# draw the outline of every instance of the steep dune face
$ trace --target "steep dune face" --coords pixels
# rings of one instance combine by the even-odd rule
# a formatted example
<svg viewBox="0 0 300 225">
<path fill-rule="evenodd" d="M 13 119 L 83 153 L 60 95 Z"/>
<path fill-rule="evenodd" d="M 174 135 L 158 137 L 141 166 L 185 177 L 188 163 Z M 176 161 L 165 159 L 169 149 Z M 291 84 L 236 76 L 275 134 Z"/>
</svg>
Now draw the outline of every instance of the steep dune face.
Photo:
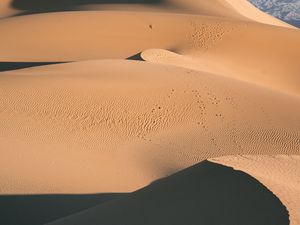
<svg viewBox="0 0 300 225">
<path fill-rule="evenodd" d="M 158 224 L 172 224 L 176 225 L 187 224 L 208 224 L 217 225 L 221 223 L 225 225 L 238 224 L 250 225 L 255 224 L 261 224 L 270 225 L 272 224 L 285 225 L 289 224 L 288 216 L 286 210 L 274 195 L 270 192 L 262 185 L 250 176 L 240 171 L 235 171 L 230 168 L 207 162 L 203 162 L 197 165 L 166 178 L 159 180 L 143 189 L 133 193 L 126 197 L 109 202 L 103 204 L 51 223 L 48 225 L 71 225 L 84 224 L 88 225 L 101 224 L 116 225 L 120 224 L 129 225 L 137 225 L 145 223 L 153 225 Z"/>
<path fill-rule="evenodd" d="M 26 194 L 22 195 L 1 195 L 0 198 L 1 220 L 1 224 L 14 225 L 36 225 L 45 224 L 81 211 L 104 203 L 110 201 L 118 199 L 127 195 L 122 193 L 106 193 L 104 194 L 79 194 L 75 195 L 67 194 L 38 194 L 30 195 Z M 19 216 L 14 216 L 17 214 Z"/>
<path fill-rule="evenodd" d="M 296 225 L 300 223 L 300 184 L 299 180 L 300 168 L 300 156 L 287 156 L 283 155 L 273 156 L 250 156 L 230 156 L 214 159 L 211 160 L 211 161 L 235 168 L 235 169 L 244 171 L 251 175 L 257 179 L 269 188 L 275 194 L 280 198 L 283 203 L 288 209 L 291 223 L 291 225 Z"/>
<path fill-rule="evenodd" d="M 66 64 L 21 70 L 17 72 L 2 73 L 0 79 L 1 87 L 1 150 L 3 154 L 1 158 L 2 184 L 2 193 L 28 193 L 61 192 L 59 193 L 130 191 L 147 184 L 155 179 L 194 164 L 207 158 L 237 154 L 295 154 L 299 152 L 299 98 L 227 78 L 176 67 L 133 61 L 96 61 Z M 64 175 L 58 172 L 65 170 Z M 92 179 L 95 175 L 99 179 Z"/>
</svg>

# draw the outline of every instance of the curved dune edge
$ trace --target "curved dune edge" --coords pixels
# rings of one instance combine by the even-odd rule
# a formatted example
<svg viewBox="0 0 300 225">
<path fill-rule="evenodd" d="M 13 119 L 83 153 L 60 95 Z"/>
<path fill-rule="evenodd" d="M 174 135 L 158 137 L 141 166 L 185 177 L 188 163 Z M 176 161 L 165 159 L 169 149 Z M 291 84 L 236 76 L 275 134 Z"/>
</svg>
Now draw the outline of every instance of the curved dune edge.
<svg viewBox="0 0 300 225">
<path fill-rule="evenodd" d="M 224 0 L 227 2 L 238 12 L 242 15 L 254 21 L 271 25 L 280 26 L 284 27 L 298 29 L 293 26 L 284 22 L 261 11 L 254 6 L 247 0 Z"/>
<path fill-rule="evenodd" d="M 120 11 L 130 11 L 135 12 L 139 11 L 150 12 L 167 12 L 172 13 L 195 14 L 240 19 L 246 18 L 257 22 L 262 23 L 290 28 L 295 28 L 295 27 L 277 19 L 263 12 L 256 8 L 250 3 L 248 1 L 240 0 L 228 0 L 224 1 L 216 0 L 211 0 L 208 4 L 205 2 L 197 2 L 185 0 L 167 0 L 159 4 L 130 4 L 130 9 L 127 4 L 105 4 L 101 3 L 95 4 L 85 4 L 75 5 L 69 8 L 69 10 L 80 11 L 90 10 L 93 11 L 115 10 Z M 11 5 L 13 0 L 2 0 L 0 3 L 0 18 L 5 18 L 17 15 L 19 13 L 27 15 L 37 13 L 47 12 L 47 8 L 35 9 L 31 12 L 29 7 L 33 3 L 28 3 L 28 9 L 20 8 L 22 9 L 14 8 Z M 56 2 L 57 6 L 57 11 L 53 6 L 50 11 L 58 12 L 62 10 L 64 6 Z"/>
<path fill-rule="evenodd" d="M 277 225 L 288 225 L 289 221 L 287 211 L 278 198 L 274 195 L 259 182 L 244 172 L 236 171 L 231 168 L 210 162 L 205 161 L 165 178 L 156 181 L 148 186 L 130 194 L 128 196 L 105 203 L 47 224 L 50 225 L 79 225 L 84 224 L 88 225 L 97 224 L 115 225 L 119 224 L 130 225 L 134 225 L 143 224 L 146 220 L 148 224 L 172 224 L 176 225 L 189 224 L 210 224 L 214 225 L 223 224 L 238 224 L 249 225 L 254 224 Z"/>
<path fill-rule="evenodd" d="M 286 92 L 300 94 L 300 88 L 295 88 L 293 87 L 295 83 L 294 76 L 289 74 L 281 74 L 277 76 L 272 75 L 272 81 L 270 82 L 265 80 L 264 76 L 258 76 L 256 77 L 252 76 L 252 73 L 242 73 L 239 71 L 232 71 L 228 70 L 226 63 L 218 64 L 218 60 L 211 57 L 208 60 L 203 54 L 201 57 L 197 57 L 188 55 L 183 55 L 170 51 L 163 49 L 149 49 L 141 52 L 140 57 L 144 60 L 148 62 L 170 65 L 178 67 L 182 67 L 203 72 L 211 73 L 219 76 L 223 76 L 228 77 L 261 85 L 271 88 L 277 89 Z M 283 79 L 286 84 L 283 84 Z"/>
<path fill-rule="evenodd" d="M 261 12 L 246 1 L 236 0 L 230 0 L 226 1 L 220 0 L 212 0 L 208 2 L 204 1 L 182 0 L 166 0 L 159 2 L 159 1 L 149 4 L 149 1 L 131 2 L 129 5 L 124 2 L 115 2 L 111 4 L 108 2 L 94 1 L 89 3 L 82 0 L 82 2 L 78 1 L 72 4 L 72 1 L 67 1 L 61 2 L 57 1 L 52 3 L 48 2 L 45 4 L 29 2 L 25 2 L 21 0 L 2 0 L 0 4 L 0 17 L 4 17 L 14 15 L 14 13 L 19 12 L 26 15 L 30 14 L 48 12 L 57 12 L 66 10 L 83 11 L 87 10 L 98 11 L 108 10 L 131 11 L 145 11 L 168 12 L 188 14 L 196 14 L 221 17 L 234 18 L 242 19 L 243 17 L 252 19 L 258 22 L 262 22 L 274 25 L 284 26 L 288 26 L 288 25 L 273 18 Z M 14 5 L 10 5 L 13 3 L 14 1 Z M 130 0 L 128 0 L 129 4 Z"/>
<path fill-rule="evenodd" d="M 292 155 L 262 156 L 249 155 L 245 156 L 228 156 L 214 159 L 210 159 L 210 161 L 224 165 L 232 167 L 237 170 L 240 170 L 249 174 L 254 177 L 261 182 L 267 187 L 276 195 L 277 195 L 286 207 L 289 212 L 290 220 L 290 225 L 296 225 L 300 223 L 300 184 L 299 180 L 300 168 L 300 159 L 299 155 Z"/>
<path fill-rule="evenodd" d="M 202 1 L 197 2 L 190 0 L 166 0 L 153 5 L 140 3 L 130 4 L 130 8 L 126 3 L 111 4 L 105 3 L 88 4 L 88 3 L 76 5 L 71 4 L 68 6 L 69 10 L 83 11 L 86 10 L 101 11 L 106 10 L 133 11 L 145 11 L 168 12 L 194 14 L 242 19 L 243 17 L 257 22 L 273 25 L 291 28 L 295 28 L 294 27 L 267 14 L 254 7 L 252 4 L 247 1 L 241 0 L 212 0 L 208 2 Z M 26 3 L 14 3 L 17 5 L 22 5 L 24 6 L 18 9 L 11 6 L 12 0 L 2 0 L 0 4 L 0 18 L 14 15 L 18 12 L 25 14 L 28 14 L 40 12 L 47 12 L 47 8 L 41 6 L 41 8 L 34 6 L 29 2 L 26 8 Z M 61 11 L 65 6 L 56 1 L 51 7 L 51 11 Z M 33 11 L 31 13 L 31 6 Z"/>
<path fill-rule="evenodd" d="M 84 193 L 107 192 L 130 192 L 148 184 L 154 180 L 185 168 L 205 159 L 236 154 L 299 154 L 299 120 L 300 102 L 298 97 L 266 89 L 259 86 L 223 77 L 183 68 L 139 61 L 113 60 L 99 60 L 38 67 L 2 73 L 0 79 L 0 149 L 1 153 L 0 168 L 2 178 L 1 193 L 13 194 L 36 193 Z"/>
<path fill-rule="evenodd" d="M 300 55 L 300 32 L 296 30 L 233 19 L 187 15 L 170 14 L 115 12 L 65 12 L 34 15 L 11 18 L 0 21 L 0 30 L 3 32 L 0 37 L 0 62 L 57 62 L 76 61 L 94 59 L 113 58 L 124 59 L 143 51 L 152 48 L 167 49 L 183 55 L 193 57 L 201 65 L 205 63 L 212 73 L 225 75 L 278 87 L 283 88 L 292 93 L 299 94 L 300 80 L 299 76 L 300 66 L 298 62 Z M 172 26 L 175 22 L 177 26 Z M 35 31 L 39 31 L 38 36 Z M 21 36 L 25 38 L 18 39 Z"/>
<path fill-rule="evenodd" d="M 212 72 L 212 69 L 208 66 L 202 64 L 194 58 L 187 55 L 182 55 L 168 50 L 162 49 L 149 49 L 140 53 L 140 57 L 145 61 L 156 63 L 164 64 L 191 69 L 200 71 L 205 72 Z M 216 69 L 213 72 L 216 74 L 220 74 L 223 72 Z"/>
</svg>

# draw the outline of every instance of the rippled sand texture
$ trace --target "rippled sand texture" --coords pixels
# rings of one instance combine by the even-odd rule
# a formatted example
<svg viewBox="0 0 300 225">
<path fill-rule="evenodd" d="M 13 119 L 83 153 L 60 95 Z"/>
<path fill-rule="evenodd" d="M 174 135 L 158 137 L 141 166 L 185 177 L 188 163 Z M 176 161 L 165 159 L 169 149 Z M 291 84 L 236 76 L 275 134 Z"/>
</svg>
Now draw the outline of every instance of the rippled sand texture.
<svg viewBox="0 0 300 225">
<path fill-rule="evenodd" d="M 300 76 L 300 31 L 259 11 L 247 2 L 240 0 L 184 0 L 166 0 L 70 1 L 6 0 L 0 3 L 0 129 L 0 211 L 4 225 L 43 224 L 67 225 L 150 224 L 210 224 L 217 225 L 300 224 L 300 185 Z"/>
</svg>

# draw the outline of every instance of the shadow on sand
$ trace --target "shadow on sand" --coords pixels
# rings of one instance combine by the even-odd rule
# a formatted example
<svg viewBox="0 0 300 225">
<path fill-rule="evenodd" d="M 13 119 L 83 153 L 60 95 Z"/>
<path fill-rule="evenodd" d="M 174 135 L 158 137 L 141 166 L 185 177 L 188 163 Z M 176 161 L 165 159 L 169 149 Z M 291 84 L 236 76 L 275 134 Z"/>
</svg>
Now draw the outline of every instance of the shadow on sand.
<svg viewBox="0 0 300 225">
<path fill-rule="evenodd" d="M 141 53 L 137 53 L 137 54 L 131 56 L 125 59 L 128 60 L 143 61 L 146 61 L 141 57 Z"/>
<path fill-rule="evenodd" d="M 6 195 L 0 196 L 0 216 L 1 220 L 0 223 L 4 225 L 40 225 L 69 215 L 88 208 L 101 204 L 105 202 L 125 196 L 125 194 L 95 194 L 91 195 Z"/>
<path fill-rule="evenodd" d="M 162 3 L 162 0 L 41 0 L 13 0 L 11 4 L 12 7 L 16 9 L 23 10 L 26 12 L 21 13 L 22 15 L 27 14 L 46 12 L 51 12 L 66 11 L 73 10 L 75 6 L 76 7 L 81 5 L 96 4 L 157 4 Z"/>
<path fill-rule="evenodd" d="M 193 225 L 197 224 L 212 225 L 289 225 L 288 212 L 277 197 L 258 181 L 247 174 L 215 163 L 204 161 L 194 166 L 170 176 L 156 181 L 142 189 L 119 198 L 116 194 L 107 198 L 112 200 L 64 218 L 55 221 L 50 225 L 139 225 L 143 224 L 152 225 Z M 1 214 L 6 218 L 5 225 L 17 225 L 16 221 L 13 223 L 8 220 L 25 220 L 29 224 L 37 225 L 44 220 L 61 216 L 103 202 L 103 195 L 88 196 L 79 196 L 68 199 L 68 195 L 62 198 L 58 196 L 52 196 L 56 203 L 51 203 L 48 196 L 39 196 L 40 200 L 35 200 L 36 197 L 25 197 L 26 200 L 24 204 L 24 196 L 1 198 Z M 27 224 L 25 223 L 18 223 L 18 225 Z"/>
<path fill-rule="evenodd" d="M 40 66 L 49 65 L 57 64 L 68 63 L 66 62 L 0 62 L 0 72 L 9 71 L 14 70 L 27 68 Z"/>
</svg>

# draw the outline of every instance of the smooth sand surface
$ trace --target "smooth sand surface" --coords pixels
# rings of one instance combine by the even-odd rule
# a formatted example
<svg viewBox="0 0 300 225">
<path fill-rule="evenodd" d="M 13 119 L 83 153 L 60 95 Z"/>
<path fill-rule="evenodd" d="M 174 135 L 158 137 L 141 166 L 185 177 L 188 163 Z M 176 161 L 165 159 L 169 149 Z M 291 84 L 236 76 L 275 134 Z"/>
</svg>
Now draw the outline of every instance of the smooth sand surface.
<svg viewBox="0 0 300 225">
<path fill-rule="evenodd" d="M 239 0 L 225 0 L 226 2 L 230 4 L 232 8 L 240 13 L 240 14 L 249 19 L 252 20 L 262 23 L 279 26 L 291 28 L 295 28 L 293 26 L 282 21 L 256 9 L 249 1 Z"/>
<path fill-rule="evenodd" d="M 299 152 L 299 116 L 300 104 L 298 96 L 290 95 L 233 79 L 183 68 L 137 61 L 113 60 L 100 60 L 39 67 L 4 73 L 0 75 L 1 93 L 1 150 L 3 151 L 1 159 L 1 174 L 6 181 L 1 185 L 2 192 L 11 193 L 76 192 L 123 192 L 133 190 L 145 185 L 153 180 L 208 158 L 232 154 L 290 154 Z"/>
<path fill-rule="evenodd" d="M 299 224 L 299 205 L 300 105 L 300 31 L 265 14 L 242 0 L 185 1 L 179 0 L 153 1 L 115 1 L 112 5 L 105 1 L 47 1 L 43 2 L 14 0 L 0 3 L 0 88 L 0 206 L 4 225 L 38 225 L 49 223 L 57 225 L 80 224 L 154 224 L 211 224 L 216 225 Z"/>
<path fill-rule="evenodd" d="M 246 0 L 216 0 L 204 1 L 182 0 L 74 0 L 46 0 L 42 1 L 30 0 L 25 1 L 21 0 L 3 0 L 0 9 L 2 9 L 1 17 L 16 15 L 42 13 L 48 12 L 71 11 L 85 11 L 106 10 L 139 11 L 145 11 L 168 12 L 190 14 L 198 14 L 212 16 L 252 20 L 262 23 L 286 27 L 292 28 L 294 27 L 258 10 Z"/>
<path fill-rule="evenodd" d="M 18 10 L 13 8 L 11 5 L 11 0 L 1 0 L 0 5 L 0 19 L 8 17 L 15 15 L 18 11 Z"/>
<path fill-rule="evenodd" d="M 212 73 L 221 72 L 222 75 L 285 89 L 295 93 L 299 93 L 300 80 L 299 76 L 300 66 L 298 62 L 300 57 L 300 32 L 295 29 L 283 28 L 244 21 L 212 17 L 188 15 L 153 13 L 103 12 L 61 12 L 63 13 L 42 14 L 11 18 L 0 21 L 0 28 L 3 32 L 0 38 L 0 43 L 6 43 L 0 46 L 0 61 L 5 62 L 60 62 L 107 58 L 127 58 L 140 52 L 153 48 L 165 49 L 184 56 L 192 56 L 199 66 Z"/>
</svg>

